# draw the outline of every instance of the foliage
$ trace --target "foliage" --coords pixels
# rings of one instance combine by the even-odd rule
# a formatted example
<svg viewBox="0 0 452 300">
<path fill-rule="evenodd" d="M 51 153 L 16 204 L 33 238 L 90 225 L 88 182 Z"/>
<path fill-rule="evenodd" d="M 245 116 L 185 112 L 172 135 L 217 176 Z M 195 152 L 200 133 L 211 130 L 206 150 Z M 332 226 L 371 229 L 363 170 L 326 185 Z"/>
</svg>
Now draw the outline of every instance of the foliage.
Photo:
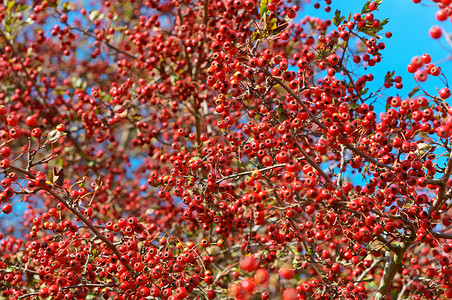
<svg viewBox="0 0 452 300">
<path fill-rule="evenodd" d="M 303 9 L 310 1 L 237 0 L 217 1 L 164 0 L 56 1 L 4 0 L 0 7 L 0 151 L 2 220 L 14 222 L 15 227 L 0 224 L 0 297 L 7 299 L 320 299 L 429 299 L 452 298 L 451 218 L 452 180 L 452 110 L 449 104 L 450 90 L 438 64 L 432 64 L 430 54 L 412 58 L 407 68 L 418 84 L 405 98 L 391 89 L 403 89 L 402 78 L 390 69 L 384 79 L 374 78 L 372 67 L 382 61 L 386 41 L 392 34 L 384 30 L 388 21 L 376 11 L 382 0 L 365 2 L 348 17 L 337 10 L 329 20 L 303 15 Z M 446 20 L 452 9 L 450 0 L 437 1 L 439 22 Z M 443 79 L 434 95 L 424 90 L 421 83 L 430 77 Z M 443 36 L 437 25 L 429 31 L 434 39 Z M 377 90 L 369 82 L 383 80 Z M 329 13 L 331 1 L 327 0 L 324 9 Z M 384 107 L 374 107 L 378 99 Z"/>
</svg>

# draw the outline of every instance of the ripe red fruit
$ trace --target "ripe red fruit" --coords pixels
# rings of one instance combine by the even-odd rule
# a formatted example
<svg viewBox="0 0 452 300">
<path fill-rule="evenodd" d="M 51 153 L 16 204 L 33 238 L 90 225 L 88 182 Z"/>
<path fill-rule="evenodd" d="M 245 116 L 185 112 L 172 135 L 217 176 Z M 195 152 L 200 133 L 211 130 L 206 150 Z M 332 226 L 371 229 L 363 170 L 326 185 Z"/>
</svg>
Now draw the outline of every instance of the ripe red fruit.
<svg viewBox="0 0 452 300">
<path fill-rule="evenodd" d="M 255 257 L 251 255 L 252 256 L 247 256 L 244 258 L 242 260 L 239 265 L 239 267 L 243 270 L 247 272 L 252 272 L 258 268 L 259 264 L 259 262 Z"/>
<path fill-rule="evenodd" d="M 297 291 L 293 288 L 287 288 L 289 289 L 285 289 L 282 295 L 282 299 L 285 300 L 297 300 L 298 298 Z"/>
<path fill-rule="evenodd" d="M 449 11 L 445 9 L 442 9 L 438 10 L 435 14 L 436 19 L 439 21 L 443 21 L 447 20 L 448 16 L 449 16 L 448 12 Z"/>
<path fill-rule="evenodd" d="M 288 40 L 289 40 L 290 37 L 290 33 L 288 31 L 284 31 L 280 34 L 280 38 L 285 41 Z"/>
<path fill-rule="evenodd" d="M 376 220 L 377 219 L 373 216 L 367 216 L 365 220 L 366 225 L 371 226 L 373 226 L 375 224 Z"/>
<path fill-rule="evenodd" d="M 215 299 L 216 297 L 216 292 L 213 290 L 208 290 L 206 293 L 208 299 Z"/>
<path fill-rule="evenodd" d="M 207 247 L 208 247 L 210 243 L 209 242 L 207 239 L 205 239 L 201 240 L 201 243 L 200 243 L 202 247 L 206 248 Z"/>
<path fill-rule="evenodd" d="M 279 275 L 283 278 L 288 280 L 293 278 L 295 275 L 295 270 L 292 268 L 287 266 L 282 268 L 281 268 L 279 272 Z"/>
<path fill-rule="evenodd" d="M 7 106 L 1 105 L 0 106 L 0 116 L 2 116 L 6 115 L 8 111 L 6 107 Z"/>
<path fill-rule="evenodd" d="M 447 126 L 439 126 L 436 130 L 437 133 L 440 138 L 448 138 L 450 134 L 450 128 Z"/>
<path fill-rule="evenodd" d="M 433 268 L 428 268 L 426 272 L 427 276 L 431 278 L 435 277 L 436 275 L 436 270 Z"/>
<path fill-rule="evenodd" d="M 228 295 L 231 297 L 242 297 L 244 292 L 240 284 L 232 284 L 231 286 L 230 284 L 228 291 Z"/>
<path fill-rule="evenodd" d="M 57 125 L 56 129 L 60 132 L 62 132 L 66 130 L 65 125 L 64 124 L 61 124 Z"/>
<path fill-rule="evenodd" d="M 11 126 L 15 126 L 17 125 L 19 120 L 17 116 L 12 114 L 6 117 L 7 124 Z"/>
<path fill-rule="evenodd" d="M 31 136 L 37 139 L 41 137 L 40 136 L 42 135 L 42 132 L 40 128 L 34 128 L 31 132 Z"/>
<path fill-rule="evenodd" d="M 10 166 L 10 161 L 8 159 L 4 159 L 0 161 L 0 168 L 5 169 L 9 168 Z"/>
<path fill-rule="evenodd" d="M 36 126 L 37 124 L 37 118 L 34 116 L 30 116 L 28 117 L 27 117 L 26 121 L 26 125 L 30 127 Z"/>
<path fill-rule="evenodd" d="M 2 207 L 2 211 L 4 214 L 8 214 L 12 212 L 12 205 L 10 204 L 6 204 Z"/>
<path fill-rule="evenodd" d="M 5 146 L 1 148 L 0 151 L 0 155 L 4 158 L 6 158 L 10 156 L 11 154 L 11 149 L 9 147 Z"/>
<path fill-rule="evenodd" d="M 310 214 L 310 215 L 314 213 L 315 212 L 315 208 L 311 205 L 307 205 L 305 209 L 306 213 Z"/>
<path fill-rule="evenodd" d="M 338 64 L 339 60 L 340 59 L 338 55 L 334 54 L 333 54 L 329 56 L 328 57 L 328 63 L 333 66 L 337 64 Z"/>
<path fill-rule="evenodd" d="M 440 28 L 441 27 L 434 25 L 436 26 L 432 26 L 429 30 L 429 35 L 434 39 L 438 39 L 442 36 L 442 32 Z"/>
<path fill-rule="evenodd" d="M 183 287 L 178 287 L 175 292 L 175 294 L 178 298 L 179 299 L 183 299 L 187 297 L 188 293 L 188 291 Z"/>
<path fill-rule="evenodd" d="M 407 66 L 407 70 L 409 73 L 413 73 L 417 71 L 416 70 L 419 68 L 415 65 L 413 64 L 408 64 Z"/>
<path fill-rule="evenodd" d="M 261 268 L 257 269 L 254 275 L 254 281 L 258 284 L 263 284 L 268 281 L 270 276 L 268 272 L 265 268 Z"/>
<path fill-rule="evenodd" d="M 452 289 L 450 288 L 448 288 L 445 292 L 445 296 L 448 298 L 452 298 Z"/>
<path fill-rule="evenodd" d="M 418 70 L 415 72 L 415 76 L 417 80 L 422 82 L 426 81 L 428 76 L 426 72 L 423 70 Z"/>
<path fill-rule="evenodd" d="M 421 57 L 422 60 L 424 64 L 429 64 L 431 61 L 431 57 L 428 53 L 424 53 Z"/>
<path fill-rule="evenodd" d="M 247 294 L 252 294 L 255 289 L 255 285 L 254 281 L 249 278 L 245 278 L 241 283 L 242 290 Z"/>
<path fill-rule="evenodd" d="M 377 10 L 378 6 L 377 2 L 373 1 L 371 2 L 370 2 L 368 6 L 369 10 L 373 11 Z"/>
<path fill-rule="evenodd" d="M 451 93 L 449 89 L 450 88 L 441 88 L 439 92 L 439 96 L 444 99 L 446 99 L 450 97 Z"/>
</svg>

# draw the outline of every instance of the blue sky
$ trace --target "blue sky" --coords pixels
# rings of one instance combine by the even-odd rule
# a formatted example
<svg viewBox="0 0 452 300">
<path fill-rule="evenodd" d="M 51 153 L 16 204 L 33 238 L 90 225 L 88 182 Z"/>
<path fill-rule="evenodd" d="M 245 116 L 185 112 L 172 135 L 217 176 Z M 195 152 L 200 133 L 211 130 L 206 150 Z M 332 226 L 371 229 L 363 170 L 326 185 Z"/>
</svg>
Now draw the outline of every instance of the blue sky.
<svg viewBox="0 0 452 300">
<path fill-rule="evenodd" d="M 389 22 L 385 27 L 383 32 L 390 31 L 394 34 L 391 39 L 382 38 L 386 45 L 386 49 L 382 51 L 382 61 L 373 67 L 369 68 L 367 72 L 373 73 L 375 77 L 374 81 L 377 89 L 383 82 L 384 77 L 387 71 L 396 71 L 396 75 L 402 76 L 404 87 L 402 90 L 398 90 L 393 87 L 385 94 L 392 95 L 399 94 L 406 97 L 409 92 L 416 84 L 412 75 L 406 71 L 406 67 L 413 56 L 420 55 L 427 52 L 431 55 L 433 63 L 443 60 L 451 54 L 452 49 L 447 43 L 443 36 L 439 41 L 430 38 L 428 32 L 431 26 L 444 24 L 446 30 L 451 30 L 452 28 L 449 21 L 441 22 L 437 21 L 434 13 L 438 10 L 438 6 L 416 4 L 409 0 L 383 0 L 378 11 L 374 12 L 375 17 L 381 20 L 389 17 Z M 341 10 L 342 15 L 348 16 L 351 13 L 361 12 L 362 8 L 367 1 L 363 0 L 333 0 L 330 13 L 326 13 L 323 8 L 324 2 L 321 9 L 313 9 L 313 4 L 305 5 L 303 14 L 325 18 L 332 18 L 336 9 Z M 422 83 L 422 87 L 431 94 L 435 94 L 435 87 L 441 88 L 445 86 L 438 78 L 434 78 L 430 76 L 426 82 Z M 439 64 L 446 76 L 452 79 L 451 61 L 447 61 Z"/>
<path fill-rule="evenodd" d="M 382 20 L 389 17 L 389 22 L 379 35 L 384 36 L 384 32 L 391 31 L 393 35 L 390 39 L 383 37 L 386 47 L 382 52 L 382 61 L 371 67 L 366 70 L 360 69 L 355 73 L 359 75 L 372 73 L 375 77 L 374 81 L 366 84 L 370 92 L 376 91 L 384 82 L 384 77 L 388 71 L 395 71 L 397 75 L 402 76 L 404 88 L 400 90 L 393 87 L 383 92 L 383 97 L 375 103 L 377 112 L 381 112 L 386 103 L 386 97 L 399 95 L 403 99 L 407 97 L 409 92 L 417 85 L 412 74 L 408 73 L 406 67 L 410 63 L 412 56 L 420 56 L 425 53 L 429 53 L 432 58 L 432 63 L 440 67 L 447 78 L 452 81 L 452 61 L 447 61 L 448 57 L 452 58 L 452 47 L 448 45 L 444 36 L 438 40 L 434 40 L 430 37 L 428 32 L 431 26 L 435 25 L 442 26 L 447 30 L 452 31 L 452 26 L 449 20 L 442 22 L 436 20 L 434 13 L 438 10 L 438 6 L 416 4 L 409 0 L 383 0 L 378 11 L 374 12 L 375 18 Z M 330 13 L 326 13 L 323 8 L 325 6 L 323 0 L 321 9 L 313 8 L 315 0 L 310 4 L 304 6 L 298 17 L 302 18 L 306 15 L 328 19 L 333 18 L 336 8 L 340 10 L 342 16 L 347 16 L 351 13 L 361 12 L 366 0 L 333 0 Z M 440 89 L 446 85 L 437 77 L 429 76 L 426 82 L 421 83 L 421 87 L 428 93 L 432 95 L 437 95 L 436 88 Z M 354 182 L 361 182 L 361 176 L 352 176 Z M 420 96 L 423 91 L 419 91 L 415 96 Z M 452 98 L 448 98 L 447 102 L 451 104 Z"/>
</svg>

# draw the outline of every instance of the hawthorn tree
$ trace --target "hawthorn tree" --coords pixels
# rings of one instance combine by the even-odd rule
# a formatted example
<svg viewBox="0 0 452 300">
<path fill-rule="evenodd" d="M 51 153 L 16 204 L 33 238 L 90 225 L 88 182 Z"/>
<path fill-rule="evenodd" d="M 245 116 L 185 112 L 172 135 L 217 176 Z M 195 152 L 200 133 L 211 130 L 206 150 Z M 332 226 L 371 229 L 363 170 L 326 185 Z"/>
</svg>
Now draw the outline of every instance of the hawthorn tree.
<svg viewBox="0 0 452 300">
<path fill-rule="evenodd" d="M 331 0 L 313 4 L 308 1 L 240 0 L 116 0 L 104 1 L 4 0 L 0 7 L 0 152 L 1 182 L 0 287 L 2 299 L 430 299 L 452 298 L 452 179 L 452 108 L 447 101 L 451 94 L 444 74 L 428 53 L 413 57 L 407 68 L 418 85 L 408 95 L 399 95 L 403 79 L 391 71 L 383 78 L 372 75 L 372 67 L 385 59 L 385 40 L 393 35 L 384 29 L 388 20 L 377 11 L 381 0 L 364 2 L 348 16 L 336 11 L 326 20 L 302 14 L 307 4 L 330 12 Z M 451 0 L 435 0 L 437 21 L 447 21 L 452 13 Z M 425 90 L 421 83 L 430 77 L 438 83 L 436 91 Z M 443 38 L 443 30 L 435 24 L 428 32 L 433 39 Z"/>
</svg>

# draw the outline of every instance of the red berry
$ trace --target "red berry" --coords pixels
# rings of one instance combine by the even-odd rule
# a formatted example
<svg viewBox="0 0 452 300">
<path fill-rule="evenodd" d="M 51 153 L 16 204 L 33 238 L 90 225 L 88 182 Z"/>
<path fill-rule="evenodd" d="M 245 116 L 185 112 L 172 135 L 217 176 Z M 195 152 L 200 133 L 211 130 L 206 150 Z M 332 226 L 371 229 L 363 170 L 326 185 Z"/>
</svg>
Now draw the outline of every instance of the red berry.
<svg viewBox="0 0 452 300">
<path fill-rule="evenodd" d="M 247 272 L 251 272 L 255 270 L 259 265 L 259 261 L 253 256 L 246 256 L 240 263 L 240 265 L 239 265 L 241 269 Z"/>
<path fill-rule="evenodd" d="M 1 148 L 0 151 L 0 155 L 4 158 L 6 158 L 10 156 L 11 154 L 11 149 L 7 146 L 5 146 Z"/>
<path fill-rule="evenodd" d="M 436 20 L 437 19 L 439 21 L 443 21 L 447 20 L 448 16 L 449 16 L 448 11 L 447 9 L 441 9 L 439 10 L 435 13 Z"/>
<path fill-rule="evenodd" d="M 451 93 L 449 89 L 450 88 L 446 88 L 445 86 L 445 88 L 441 88 L 441 90 L 439 92 L 439 96 L 444 99 L 446 99 L 450 97 Z"/>
<path fill-rule="evenodd" d="M 264 268 L 259 268 L 261 269 L 257 269 L 254 275 L 254 281 L 258 284 L 263 284 L 268 281 L 270 276 L 269 275 L 268 271 Z"/>
<path fill-rule="evenodd" d="M 37 118 L 34 116 L 29 116 L 26 120 L 26 125 L 30 127 L 36 126 L 37 124 Z"/>
<path fill-rule="evenodd" d="M 431 27 L 429 31 L 429 35 L 434 39 L 438 39 L 442 36 L 442 32 L 439 26 L 434 25 L 434 26 Z"/>
<path fill-rule="evenodd" d="M 2 209 L 2 211 L 4 214 L 8 214 L 12 212 L 12 205 L 10 204 L 5 204 Z"/>
<path fill-rule="evenodd" d="M 60 132 L 66 131 L 64 130 L 66 129 L 64 124 L 60 124 L 58 125 L 57 125 L 56 129 Z"/>
</svg>

